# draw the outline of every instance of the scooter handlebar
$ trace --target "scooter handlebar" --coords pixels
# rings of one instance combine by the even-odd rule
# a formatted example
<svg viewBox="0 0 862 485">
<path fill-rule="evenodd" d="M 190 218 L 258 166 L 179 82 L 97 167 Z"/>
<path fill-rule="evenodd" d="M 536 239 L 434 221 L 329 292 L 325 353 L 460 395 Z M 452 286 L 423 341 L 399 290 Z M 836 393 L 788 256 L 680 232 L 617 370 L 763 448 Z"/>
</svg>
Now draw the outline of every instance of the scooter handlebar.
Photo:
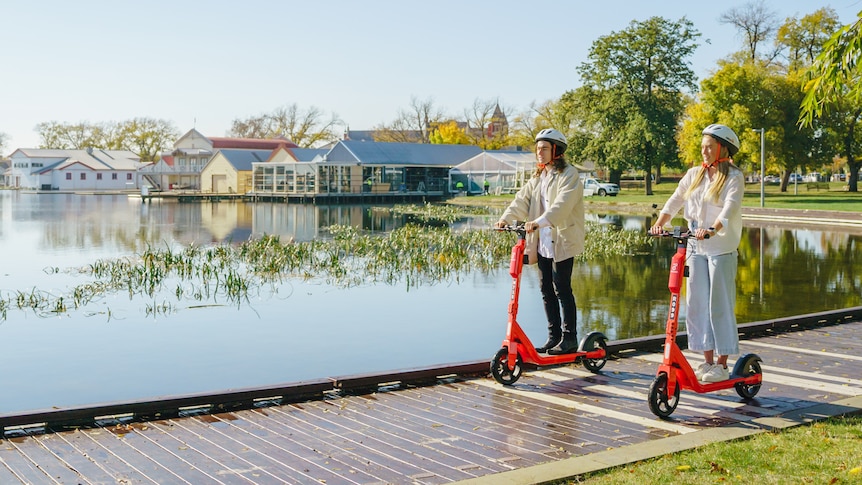
<svg viewBox="0 0 862 485">
<path fill-rule="evenodd" d="M 492 228 L 496 231 L 505 232 L 510 232 L 525 233 L 526 231 L 524 222 L 517 222 L 514 224 L 510 224 L 500 227 L 496 227 Z"/>
<path fill-rule="evenodd" d="M 664 230 L 658 234 L 654 234 L 648 231 L 649 235 L 655 237 L 672 237 L 682 239 L 686 239 L 695 237 L 693 231 L 689 229 L 684 230 L 679 227 L 674 227 L 673 231 Z M 704 239 L 709 239 L 710 235 L 705 233 Z"/>
</svg>

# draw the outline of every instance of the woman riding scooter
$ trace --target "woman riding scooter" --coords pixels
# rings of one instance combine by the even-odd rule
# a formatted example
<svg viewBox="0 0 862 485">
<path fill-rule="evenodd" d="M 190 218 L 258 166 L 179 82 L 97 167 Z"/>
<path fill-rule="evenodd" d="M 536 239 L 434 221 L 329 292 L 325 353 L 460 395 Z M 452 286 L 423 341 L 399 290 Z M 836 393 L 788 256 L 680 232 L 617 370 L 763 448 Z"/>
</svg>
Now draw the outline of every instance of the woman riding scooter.
<svg viewBox="0 0 862 485">
<path fill-rule="evenodd" d="M 525 253 L 529 264 L 537 264 L 540 278 L 540 288 L 548 323 L 548 340 L 535 350 L 553 355 L 571 353 L 578 351 L 576 302 L 571 285 L 574 257 L 584 251 L 585 232 L 583 191 L 579 171 L 565 160 L 564 154 L 568 145 L 565 135 L 554 129 L 543 129 L 536 137 L 536 169 L 532 177 L 518 192 L 495 226 L 501 228 L 512 222 L 524 220 L 527 234 Z"/>
</svg>

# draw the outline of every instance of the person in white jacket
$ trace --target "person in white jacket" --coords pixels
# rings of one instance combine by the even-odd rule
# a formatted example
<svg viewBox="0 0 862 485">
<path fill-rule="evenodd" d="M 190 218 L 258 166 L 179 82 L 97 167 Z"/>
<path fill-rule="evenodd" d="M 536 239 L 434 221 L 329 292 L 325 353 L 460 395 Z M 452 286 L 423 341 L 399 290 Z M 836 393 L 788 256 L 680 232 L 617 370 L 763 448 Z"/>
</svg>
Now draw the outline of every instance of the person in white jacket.
<svg viewBox="0 0 862 485">
<path fill-rule="evenodd" d="M 695 237 L 689 240 L 688 257 L 689 275 L 686 288 L 687 313 L 685 322 L 688 336 L 688 349 L 704 353 L 704 361 L 694 372 L 701 382 L 718 382 L 730 378 L 727 366 L 728 356 L 740 353 L 735 309 L 736 295 L 737 251 L 741 239 L 742 225 L 741 209 L 744 190 L 744 175 L 731 158 L 739 149 L 740 143 L 735 131 L 724 125 L 712 124 L 703 129 L 701 146 L 702 164 L 688 170 L 662 209 L 655 223 L 649 230 L 651 234 L 659 234 L 676 213 L 683 207 L 683 216 Z"/>
<path fill-rule="evenodd" d="M 585 240 L 585 225 L 583 191 L 579 170 L 565 160 L 564 154 L 568 145 L 565 136 L 556 129 L 544 129 L 536 137 L 537 168 L 533 176 L 518 192 L 495 226 L 499 228 L 513 222 L 524 221 L 527 234 L 525 252 L 528 264 L 538 264 L 540 289 L 548 322 L 548 339 L 543 345 L 536 347 L 537 351 L 552 354 L 572 353 L 578 350 L 577 327 L 577 309 L 571 283 L 574 257 L 583 252 Z"/>
</svg>

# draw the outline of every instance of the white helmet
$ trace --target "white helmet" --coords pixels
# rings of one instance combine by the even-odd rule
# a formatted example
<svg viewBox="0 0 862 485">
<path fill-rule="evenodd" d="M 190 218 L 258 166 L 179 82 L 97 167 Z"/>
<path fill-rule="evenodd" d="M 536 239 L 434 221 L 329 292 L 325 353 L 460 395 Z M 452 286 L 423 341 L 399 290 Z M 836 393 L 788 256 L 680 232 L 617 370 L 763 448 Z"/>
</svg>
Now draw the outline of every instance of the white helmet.
<svg viewBox="0 0 862 485">
<path fill-rule="evenodd" d="M 723 146 L 727 147 L 729 154 L 731 157 L 739 151 L 740 147 L 740 142 L 738 137 L 734 131 L 725 125 L 717 124 L 711 124 L 705 128 L 702 132 L 703 135 L 709 135 L 716 139 Z"/>
<path fill-rule="evenodd" d="M 564 152 L 568 145 L 566 137 L 562 133 L 557 130 L 553 129 L 542 129 L 537 135 L 535 139 L 536 142 L 544 140 L 544 141 L 548 141 L 556 145 L 560 148 L 560 152 Z"/>
</svg>

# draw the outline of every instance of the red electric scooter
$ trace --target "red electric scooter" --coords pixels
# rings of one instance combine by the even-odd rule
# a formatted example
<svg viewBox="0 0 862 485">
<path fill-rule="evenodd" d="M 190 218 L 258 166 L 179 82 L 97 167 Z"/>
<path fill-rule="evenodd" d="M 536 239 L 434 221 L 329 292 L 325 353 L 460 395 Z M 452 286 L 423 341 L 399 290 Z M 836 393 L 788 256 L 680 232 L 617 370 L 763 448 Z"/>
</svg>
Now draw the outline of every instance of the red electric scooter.
<svg viewBox="0 0 862 485">
<path fill-rule="evenodd" d="M 649 389 L 648 403 L 651 411 L 657 416 L 664 419 L 669 417 L 677 407 L 681 389 L 691 390 L 697 393 L 705 393 L 723 389 L 735 388 L 736 392 L 744 399 L 752 399 L 758 392 L 762 384 L 761 358 L 755 354 L 746 354 L 738 359 L 728 380 L 712 383 L 703 383 L 699 382 L 685 356 L 676 342 L 678 327 L 678 317 L 681 304 L 680 295 L 683 279 L 688 276 L 688 268 L 686 264 L 687 243 L 689 238 L 694 237 L 694 233 L 689 230 L 684 231 L 679 227 L 674 227 L 673 232 L 665 231 L 655 237 L 672 237 L 676 239 L 677 248 L 671 262 L 668 286 L 671 293 L 669 312 L 666 324 L 666 336 L 663 361 L 659 366 L 656 376 Z"/>
<path fill-rule="evenodd" d="M 539 354 L 517 321 L 517 316 L 521 277 L 525 256 L 525 240 L 526 232 L 523 222 L 496 229 L 500 231 L 515 232 L 518 240 L 512 249 L 509 272 L 513 279 L 511 298 L 508 308 L 508 320 L 506 336 L 502 343 L 502 347 L 496 354 L 490 364 L 490 371 L 497 382 L 506 385 L 514 384 L 521 377 L 523 364 L 533 364 L 540 366 L 574 363 L 582 363 L 586 369 L 594 373 L 599 371 L 607 362 L 606 338 L 601 332 L 592 332 L 582 339 L 577 352 L 555 355 L 543 355 Z"/>
</svg>

